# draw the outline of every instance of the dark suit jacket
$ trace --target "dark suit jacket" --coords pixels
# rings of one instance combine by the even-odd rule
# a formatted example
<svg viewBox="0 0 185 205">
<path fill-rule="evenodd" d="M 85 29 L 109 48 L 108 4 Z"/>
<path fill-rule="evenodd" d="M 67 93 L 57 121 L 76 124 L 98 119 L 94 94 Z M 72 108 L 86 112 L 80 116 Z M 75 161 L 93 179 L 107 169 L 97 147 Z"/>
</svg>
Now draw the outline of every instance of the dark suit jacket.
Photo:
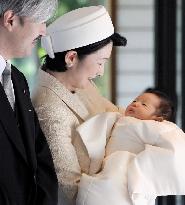
<svg viewBox="0 0 185 205">
<path fill-rule="evenodd" d="M 21 134 L 15 119 L 14 113 L 8 101 L 2 86 L 0 82 L 0 205 L 57 205 L 57 195 L 58 189 L 57 180 L 51 155 L 45 138 L 42 132 L 35 112 L 31 102 L 28 86 L 24 75 L 12 66 L 12 79 L 14 87 L 16 102 L 20 109 L 21 122 L 23 126 L 23 134 Z"/>
</svg>

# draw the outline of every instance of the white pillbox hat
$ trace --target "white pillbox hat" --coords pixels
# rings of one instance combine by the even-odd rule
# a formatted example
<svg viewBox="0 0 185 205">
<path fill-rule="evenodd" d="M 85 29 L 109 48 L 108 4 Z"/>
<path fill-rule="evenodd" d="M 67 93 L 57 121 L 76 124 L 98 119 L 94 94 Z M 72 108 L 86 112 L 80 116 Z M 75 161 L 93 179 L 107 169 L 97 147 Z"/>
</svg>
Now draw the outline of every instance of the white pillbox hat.
<svg viewBox="0 0 185 205">
<path fill-rule="evenodd" d="M 80 8 L 67 13 L 60 17 L 47 27 L 47 35 L 41 38 L 41 45 L 46 51 L 48 55 L 52 58 L 54 58 L 54 53 L 61 52 L 77 48 L 91 44 L 100 41 L 109 37 L 114 33 L 114 28 L 110 17 L 108 13 L 104 7 L 100 5 L 101 6 L 93 6 Z"/>
</svg>

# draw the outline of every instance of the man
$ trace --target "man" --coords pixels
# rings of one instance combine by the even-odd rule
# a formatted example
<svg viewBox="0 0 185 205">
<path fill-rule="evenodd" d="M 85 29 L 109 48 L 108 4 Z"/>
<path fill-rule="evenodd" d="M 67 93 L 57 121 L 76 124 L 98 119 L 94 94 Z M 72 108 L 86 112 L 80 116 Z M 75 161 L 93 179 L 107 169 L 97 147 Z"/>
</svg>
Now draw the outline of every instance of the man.
<svg viewBox="0 0 185 205">
<path fill-rule="evenodd" d="M 0 3 L 0 99 L 0 184 L 0 205 L 57 205 L 57 193 L 58 189 L 57 180 L 49 148 L 40 127 L 34 110 L 30 98 L 28 86 L 25 78 L 22 73 L 9 63 L 8 59 L 23 57 L 29 55 L 37 40 L 40 36 L 45 35 L 46 29 L 45 21 L 54 13 L 57 5 L 57 0 L 1 0 Z M 8 76 L 10 77 L 8 81 Z"/>
</svg>

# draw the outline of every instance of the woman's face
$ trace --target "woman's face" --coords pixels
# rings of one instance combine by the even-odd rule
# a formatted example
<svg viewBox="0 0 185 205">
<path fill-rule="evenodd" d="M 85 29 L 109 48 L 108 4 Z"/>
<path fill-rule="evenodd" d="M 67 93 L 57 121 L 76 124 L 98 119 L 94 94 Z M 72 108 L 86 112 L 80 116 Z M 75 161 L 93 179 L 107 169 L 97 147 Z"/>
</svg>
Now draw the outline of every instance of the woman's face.
<svg viewBox="0 0 185 205">
<path fill-rule="evenodd" d="M 73 87 L 78 88 L 84 88 L 89 84 L 89 80 L 91 80 L 97 77 L 98 76 L 102 76 L 104 73 L 104 68 L 105 64 L 110 57 L 112 49 L 112 42 L 95 52 L 91 54 L 86 56 L 85 58 L 81 60 L 77 60 L 75 65 L 73 69 L 72 67 L 70 74 L 73 79 Z"/>
</svg>

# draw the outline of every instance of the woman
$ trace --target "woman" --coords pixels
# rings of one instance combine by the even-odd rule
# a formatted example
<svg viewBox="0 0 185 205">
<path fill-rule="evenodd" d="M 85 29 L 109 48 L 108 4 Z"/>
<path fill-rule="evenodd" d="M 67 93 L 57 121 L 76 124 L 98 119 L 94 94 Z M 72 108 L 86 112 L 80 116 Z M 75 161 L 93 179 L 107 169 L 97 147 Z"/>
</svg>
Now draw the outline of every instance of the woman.
<svg viewBox="0 0 185 205">
<path fill-rule="evenodd" d="M 39 74 L 39 80 L 33 100 L 37 112 L 40 120 L 41 125 L 49 144 L 52 154 L 59 184 L 63 193 L 63 198 L 65 198 L 65 204 L 74 204 L 75 198 L 77 193 L 77 189 L 82 173 L 88 173 L 89 169 L 90 161 L 87 151 L 81 139 L 76 132 L 76 127 L 90 117 L 98 113 L 109 111 L 118 111 L 118 108 L 99 94 L 91 80 L 104 74 L 104 63 L 109 59 L 113 45 L 118 46 L 126 46 L 126 39 L 115 32 L 109 15 L 103 6 L 91 6 L 82 8 L 69 12 L 58 19 L 47 28 L 47 36 L 42 38 L 42 45 L 48 53 L 45 59 L 45 63 L 42 68 Z"/>
</svg>

